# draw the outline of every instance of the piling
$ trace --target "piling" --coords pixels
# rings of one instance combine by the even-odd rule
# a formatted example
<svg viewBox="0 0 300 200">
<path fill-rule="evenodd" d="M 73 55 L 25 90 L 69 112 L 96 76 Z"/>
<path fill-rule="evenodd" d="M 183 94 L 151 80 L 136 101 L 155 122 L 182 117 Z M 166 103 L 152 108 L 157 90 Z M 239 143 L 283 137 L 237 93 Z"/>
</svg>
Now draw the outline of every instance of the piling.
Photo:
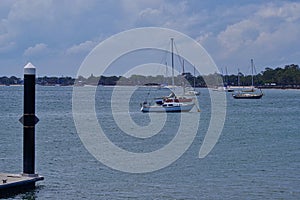
<svg viewBox="0 0 300 200">
<path fill-rule="evenodd" d="M 23 174 L 26 175 L 34 175 L 35 173 L 35 125 L 38 121 L 38 119 L 35 115 L 35 86 L 36 72 L 36 68 L 30 63 L 28 63 L 24 68 L 24 111 L 23 116 L 21 121 L 23 125 Z"/>
<path fill-rule="evenodd" d="M 10 194 L 11 192 L 15 193 L 16 192 L 34 188 L 36 182 L 44 179 L 45 178 L 35 173 L 35 126 L 39 120 L 35 114 L 35 90 L 36 72 L 36 68 L 29 62 L 24 68 L 24 93 L 23 116 L 19 120 L 23 125 L 23 174 L 12 174 L 0 173 L 0 198 L 4 195 Z"/>
</svg>

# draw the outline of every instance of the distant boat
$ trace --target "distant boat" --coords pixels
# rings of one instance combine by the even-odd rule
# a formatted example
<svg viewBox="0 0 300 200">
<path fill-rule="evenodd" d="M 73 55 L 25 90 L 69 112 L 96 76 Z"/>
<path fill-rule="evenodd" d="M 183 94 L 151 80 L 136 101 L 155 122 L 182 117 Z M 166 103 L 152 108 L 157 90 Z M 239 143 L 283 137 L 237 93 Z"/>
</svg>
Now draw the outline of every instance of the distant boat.
<svg viewBox="0 0 300 200">
<path fill-rule="evenodd" d="M 213 91 L 226 92 L 234 92 L 234 89 L 227 83 L 229 82 L 228 77 L 227 67 L 224 69 L 226 69 L 226 73 L 225 77 L 223 81 L 223 83 L 224 81 L 223 86 L 216 86 L 212 89 Z M 222 76 L 224 77 L 223 73 L 223 69 L 222 72 Z"/>
<path fill-rule="evenodd" d="M 175 91 L 177 87 L 174 83 L 174 61 L 173 44 L 173 40 L 175 39 L 171 38 L 171 43 L 172 73 L 172 85 L 170 86 L 165 86 L 164 88 L 168 87 L 172 92 L 169 96 L 157 98 L 155 100 L 155 104 L 153 105 L 149 104 L 146 100 L 145 102 L 141 104 L 141 111 L 144 112 L 188 112 L 194 107 L 195 103 L 193 102 L 194 98 L 190 98 L 182 96 L 179 96 L 175 95 Z M 185 88 L 183 85 L 183 92 Z"/>
<path fill-rule="evenodd" d="M 231 88 L 227 86 L 225 90 L 228 92 L 234 92 L 234 89 Z"/>
<path fill-rule="evenodd" d="M 258 99 L 262 98 L 263 94 L 262 92 L 260 93 L 251 93 L 241 91 L 239 92 L 235 93 L 237 94 L 233 94 L 233 97 L 236 99 Z"/>
<path fill-rule="evenodd" d="M 239 91 L 232 95 L 234 97 L 232 98 L 239 99 L 258 99 L 262 98 L 263 94 L 260 88 L 260 92 L 258 93 L 254 86 L 253 71 L 254 66 L 253 63 L 253 59 L 251 59 L 251 63 L 252 77 L 252 81 L 251 88 L 247 90 L 243 90 Z"/>
<path fill-rule="evenodd" d="M 226 71 L 225 80 L 224 79 L 225 83 L 223 88 L 225 92 L 234 92 L 234 89 L 230 87 L 229 83 L 228 74 L 227 68 L 226 66 L 225 71 Z"/>
<path fill-rule="evenodd" d="M 146 103 L 143 104 L 141 108 L 141 111 L 144 112 L 188 112 L 193 108 L 195 104 L 193 103 L 189 104 L 173 102 L 165 102 L 161 105 L 156 104 L 154 105 L 149 105 Z"/>
<path fill-rule="evenodd" d="M 200 94 L 200 92 L 195 90 L 196 83 L 195 68 L 196 67 L 193 67 L 194 71 L 194 78 L 193 83 L 194 81 L 193 85 L 193 88 L 189 87 L 191 88 L 186 88 L 186 90 L 184 94 L 184 95 L 189 96 L 199 96 Z"/>
<path fill-rule="evenodd" d="M 188 96 L 199 96 L 200 94 L 200 92 L 193 90 L 189 90 L 185 92 L 185 95 Z"/>
<path fill-rule="evenodd" d="M 219 87 L 213 88 L 213 91 L 217 91 L 224 92 L 222 91 L 229 92 L 234 92 L 234 89 L 233 89 L 228 86 L 224 86 L 222 87 L 223 86 Z"/>
</svg>

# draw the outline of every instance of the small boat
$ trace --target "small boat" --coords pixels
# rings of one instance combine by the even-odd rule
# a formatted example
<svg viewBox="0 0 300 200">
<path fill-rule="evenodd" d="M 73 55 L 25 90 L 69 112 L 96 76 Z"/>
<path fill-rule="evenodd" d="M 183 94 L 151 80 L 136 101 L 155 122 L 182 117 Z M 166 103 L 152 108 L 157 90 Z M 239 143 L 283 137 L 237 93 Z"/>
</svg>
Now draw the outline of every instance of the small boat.
<svg viewBox="0 0 300 200">
<path fill-rule="evenodd" d="M 234 89 L 230 87 L 230 84 L 228 83 L 230 83 L 228 75 L 227 66 L 225 69 L 226 73 L 225 80 L 226 85 L 225 83 L 224 87 L 225 91 L 228 92 L 234 92 Z"/>
<path fill-rule="evenodd" d="M 252 78 L 252 83 L 250 89 L 239 91 L 231 96 L 233 96 L 233 98 L 238 99 L 258 99 L 262 98 L 263 94 L 260 88 L 260 92 L 258 93 L 254 86 L 253 71 L 254 66 L 253 61 L 253 59 L 251 59 Z"/>
<path fill-rule="evenodd" d="M 158 98 L 155 99 L 155 104 L 152 105 L 146 101 L 143 103 L 141 103 L 141 111 L 144 112 L 189 112 L 195 105 L 194 101 L 193 103 L 194 98 L 190 98 L 182 96 L 179 96 L 175 95 L 175 91 L 177 87 L 174 83 L 174 61 L 173 44 L 174 42 L 172 37 L 171 40 L 171 54 L 172 74 L 172 85 L 170 86 L 165 86 L 172 91 L 170 95 L 166 97 L 162 97 Z M 183 85 L 183 92 L 185 88 Z M 199 107 L 197 111 L 200 111 Z M 184 68 L 183 71 L 184 73 Z"/>
<path fill-rule="evenodd" d="M 193 67 L 194 71 L 194 78 L 193 82 L 194 80 L 193 87 L 193 88 L 187 88 L 187 91 L 185 91 L 185 95 L 188 96 L 199 96 L 200 94 L 200 92 L 195 90 L 194 87 L 195 89 L 196 85 L 196 78 L 195 73 L 196 75 L 195 70 L 196 72 L 195 67 L 196 66 Z"/>
<path fill-rule="evenodd" d="M 166 102 L 160 105 L 156 104 L 154 105 L 150 105 L 145 102 L 145 103 L 142 104 L 141 111 L 144 112 L 188 112 L 193 108 L 195 104 L 193 103 L 189 104 L 173 102 Z"/>
<path fill-rule="evenodd" d="M 233 90 L 232 88 L 227 86 L 225 89 L 226 92 L 234 92 L 234 88 Z"/>
<path fill-rule="evenodd" d="M 189 90 L 185 92 L 185 95 L 188 96 L 199 96 L 200 94 L 200 92 L 193 90 Z"/>
<path fill-rule="evenodd" d="M 234 97 L 232 98 L 239 99 L 258 99 L 262 98 L 263 94 L 262 92 L 258 93 L 250 93 L 242 92 L 238 92 L 238 93 L 231 95 Z"/>
<path fill-rule="evenodd" d="M 226 92 L 234 92 L 234 89 L 231 88 L 227 86 L 222 86 L 224 87 L 220 86 L 222 87 L 216 87 L 212 89 L 213 91 Z"/>
</svg>

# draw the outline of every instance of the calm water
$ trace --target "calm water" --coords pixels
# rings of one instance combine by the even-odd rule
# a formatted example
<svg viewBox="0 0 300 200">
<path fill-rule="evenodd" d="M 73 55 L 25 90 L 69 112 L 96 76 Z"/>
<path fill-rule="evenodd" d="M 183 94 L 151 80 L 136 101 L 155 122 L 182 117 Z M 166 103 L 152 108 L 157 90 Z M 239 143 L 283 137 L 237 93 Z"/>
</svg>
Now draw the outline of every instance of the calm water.
<svg viewBox="0 0 300 200">
<path fill-rule="evenodd" d="M 201 110 L 201 118 L 198 133 L 190 148 L 185 152 L 181 158 L 168 167 L 151 173 L 137 174 L 125 173 L 111 169 L 102 164 L 89 154 L 78 137 L 72 117 L 72 87 L 37 87 L 37 102 L 36 113 L 40 120 L 36 127 L 36 169 L 39 174 L 44 176 L 46 180 L 39 182 L 36 190 L 12 197 L 12 199 L 158 199 L 300 199 L 300 134 L 299 130 L 300 112 L 300 90 L 264 90 L 265 96 L 260 100 L 237 100 L 228 95 L 227 116 L 222 134 L 217 144 L 207 157 L 203 159 L 198 159 L 198 153 L 206 131 L 210 117 L 210 100 L 207 90 L 201 89 L 199 100 Z M 0 172 L 20 173 L 22 169 L 22 126 L 18 121 L 22 113 L 22 87 L 0 87 Z M 105 130 L 109 132 L 108 137 L 122 148 L 138 152 L 150 152 L 159 148 L 171 140 L 178 127 L 175 122 L 179 120 L 179 114 L 168 115 L 166 127 L 159 134 L 148 139 L 141 140 L 126 136 L 116 125 L 110 112 L 110 95 L 113 88 L 107 87 L 98 89 L 96 107 L 98 119 Z M 149 122 L 149 115 L 140 113 L 138 103 L 144 100 L 148 91 L 144 89 L 139 89 L 131 97 L 129 113 L 133 120 L 138 124 L 144 126 Z M 194 111 L 187 116 L 199 114 Z M 126 94 L 126 87 L 121 90 Z"/>
</svg>

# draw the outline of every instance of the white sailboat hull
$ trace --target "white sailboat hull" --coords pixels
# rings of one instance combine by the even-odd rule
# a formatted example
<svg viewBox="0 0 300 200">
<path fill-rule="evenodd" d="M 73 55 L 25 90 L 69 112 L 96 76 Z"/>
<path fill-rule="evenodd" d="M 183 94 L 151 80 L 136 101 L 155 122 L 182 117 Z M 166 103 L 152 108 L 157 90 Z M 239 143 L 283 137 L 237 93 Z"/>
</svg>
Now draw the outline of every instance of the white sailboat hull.
<svg viewBox="0 0 300 200">
<path fill-rule="evenodd" d="M 156 105 L 152 106 L 144 105 L 141 107 L 141 111 L 144 112 L 188 112 L 194 107 L 194 103 L 192 104 L 185 104 L 170 106 Z"/>
</svg>

